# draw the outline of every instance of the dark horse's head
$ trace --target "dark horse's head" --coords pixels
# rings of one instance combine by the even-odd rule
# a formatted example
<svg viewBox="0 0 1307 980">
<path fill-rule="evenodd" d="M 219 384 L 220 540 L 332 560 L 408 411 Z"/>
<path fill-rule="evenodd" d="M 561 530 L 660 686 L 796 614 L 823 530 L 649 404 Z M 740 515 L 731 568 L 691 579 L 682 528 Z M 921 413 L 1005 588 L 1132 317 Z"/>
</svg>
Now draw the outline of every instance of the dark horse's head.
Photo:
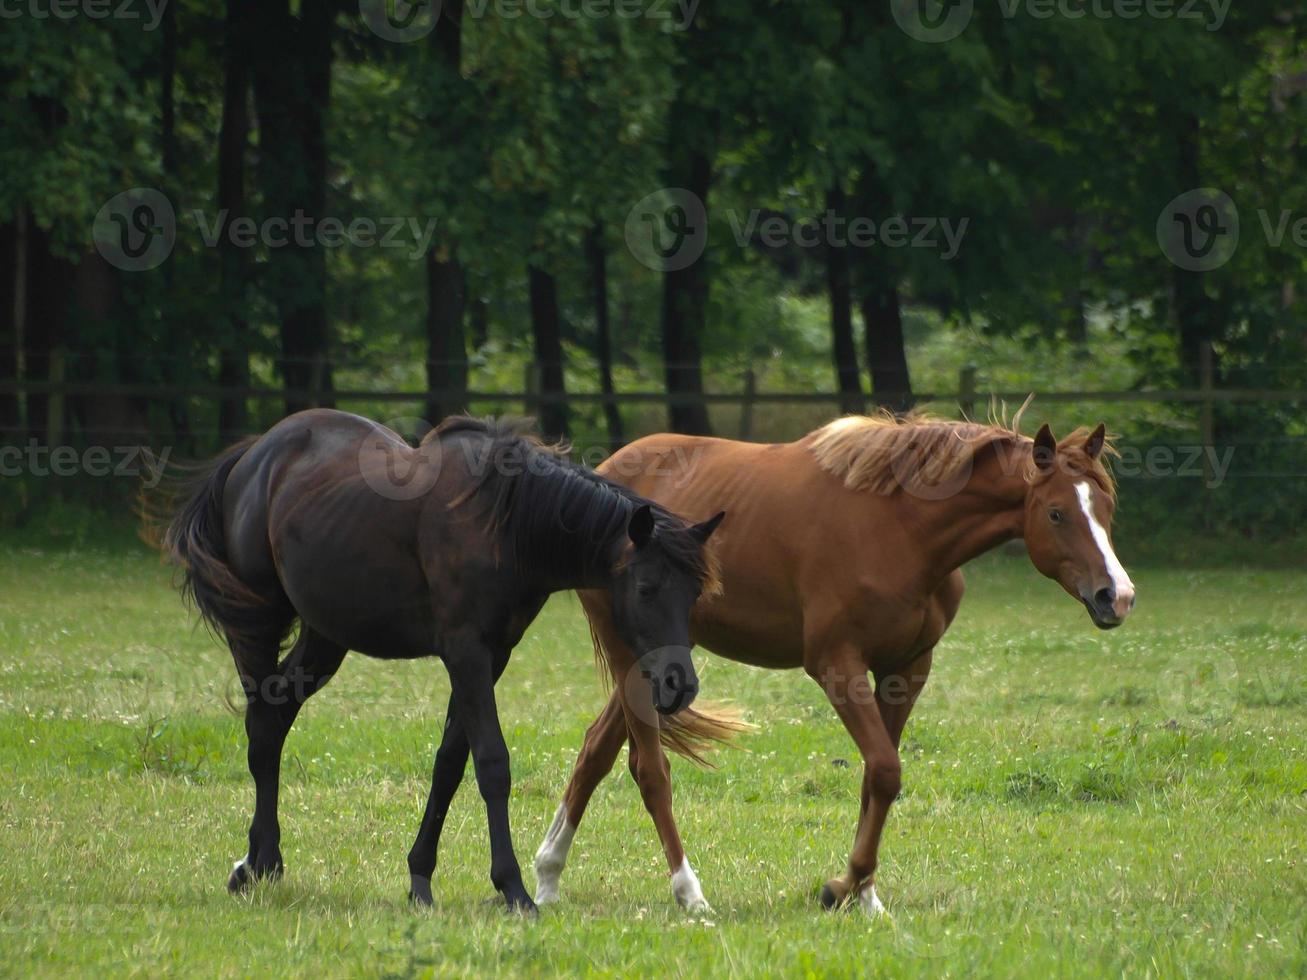
<svg viewBox="0 0 1307 980">
<path fill-rule="evenodd" d="M 672 714 L 690 706 L 699 691 L 698 679 L 690 653 L 690 613 L 703 589 L 715 587 L 715 578 L 704 546 L 725 515 L 721 512 L 704 523 L 680 526 L 659 518 L 649 503 L 636 504 L 627 526 L 628 543 L 610 584 L 614 621 L 622 640 L 636 656 L 638 668 L 650 685 L 653 705 L 660 714 Z"/>
<path fill-rule="evenodd" d="M 520 423 L 455 417 L 447 420 L 427 439 L 469 440 L 481 465 L 468 468 L 471 484 L 451 506 L 476 497 L 488 505 L 488 528 L 498 534 L 506 552 L 514 556 L 517 568 L 545 591 L 576 588 L 608 592 L 619 638 L 637 659 L 637 674 L 650 684 L 654 709 L 668 715 L 688 707 L 698 692 L 698 680 L 690 654 L 690 615 L 699 595 L 718 589 L 717 575 L 708 540 L 724 516 L 720 514 L 700 524 L 691 524 L 627 488 L 569 460 L 564 446 L 548 446 L 523 431 Z M 452 456 L 452 441 L 443 452 Z"/>
</svg>

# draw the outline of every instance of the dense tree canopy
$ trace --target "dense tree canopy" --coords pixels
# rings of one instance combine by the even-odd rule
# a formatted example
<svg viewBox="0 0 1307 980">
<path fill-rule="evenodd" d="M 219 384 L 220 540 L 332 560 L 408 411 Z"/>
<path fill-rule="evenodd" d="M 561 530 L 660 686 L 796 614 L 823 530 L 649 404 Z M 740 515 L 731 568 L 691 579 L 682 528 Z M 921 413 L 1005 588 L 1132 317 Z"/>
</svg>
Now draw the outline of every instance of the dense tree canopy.
<svg viewBox="0 0 1307 980">
<path fill-rule="evenodd" d="M 0 47 L 0 377 L 22 381 L 0 392 L 0 423 L 9 438 L 101 440 L 140 431 L 195 451 L 349 387 L 426 387 L 419 411 L 430 419 L 469 407 L 468 390 L 529 387 L 548 432 L 603 426 L 616 442 L 637 426 L 612 404 L 578 419 L 567 390 L 620 391 L 622 378 L 672 393 L 668 426 L 706 432 L 713 419 L 697 397 L 721 375 L 778 351 L 823 362 L 817 381 L 846 407 L 913 405 L 918 374 L 906 341 L 923 317 L 934 331 L 1048 342 L 1093 354 L 1094 336 L 1116 337 L 1142 384 L 1195 386 L 1204 344 L 1213 346 L 1218 381 L 1251 388 L 1304 385 L 1302 168 L 1307 82 L 1303 11 L 1288 2 L 1186 5 L 998 0 L 940 7 L 929 0 L 704 0 L 701 4 L 449 1 L 429 7 L 362 0 L 132 0 L 122 5 L 25 6 L 6 13 Z M 1224 193 L 1238 213 L 1239 245 L 1216 262 L 1175 253 L 1193 233 L 1230 224 L 1200 188 Z M 1283 407 L 1223 410 L 1221 425 L 1270 437 L 1301 435 L 1301 419 Z M 822 303 L 823 335 L 795 323 L 793 302 Z M 50 382 L 116 383 L 51 400 Z M 286 392 L 278 406 L 238 392 L 274 383 Z M 144 248 L 166 229 L 171 247 L 156 264 Z M 218 385 L 237 392 L 220 398 L 188 396 L 185 389 Z"/>
</svg>

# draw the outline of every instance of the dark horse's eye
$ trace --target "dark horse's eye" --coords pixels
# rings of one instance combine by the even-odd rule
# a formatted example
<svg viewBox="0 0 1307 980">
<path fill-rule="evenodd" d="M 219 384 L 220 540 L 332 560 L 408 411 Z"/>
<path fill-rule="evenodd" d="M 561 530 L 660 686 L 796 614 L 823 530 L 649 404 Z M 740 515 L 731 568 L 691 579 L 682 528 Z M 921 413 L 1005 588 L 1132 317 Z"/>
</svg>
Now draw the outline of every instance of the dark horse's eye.
<svg viewBox="0 0 1307 980">
<path fill-rule="evenodd" d="M 658 590 L 656 585 L 647 582 L 637 584 L 637 594 L 640 598 L 645 599 L 649 598 L 655 595 Z"/>
<path fill-rule="evenodd" d="M 1049 510 L 1049 519 L 1054 524 L 1061 524 L 1064 519 L 1062 511 L 1056 507 Z"/>
</svg>

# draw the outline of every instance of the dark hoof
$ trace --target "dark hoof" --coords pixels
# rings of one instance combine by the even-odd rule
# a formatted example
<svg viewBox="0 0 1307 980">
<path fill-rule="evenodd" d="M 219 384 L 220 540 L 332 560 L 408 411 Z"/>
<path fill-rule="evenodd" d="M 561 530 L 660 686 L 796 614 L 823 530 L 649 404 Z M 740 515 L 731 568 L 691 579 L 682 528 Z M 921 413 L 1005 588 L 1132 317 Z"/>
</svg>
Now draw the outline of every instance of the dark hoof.
<svg viewBox="0 0 1307 980">
<path fill-rule="evenodd" d="M 829 883 L 821 887 L 819 898 L 822 907 L 827 910 L 834 910 L 838 908 L 841 900 Z"/>
<path fill-rule="evenodd" d="M 537 918 L 539 913 L 536 904 L 524 891 L 521 895 L 505 896 L 505 902 L 508 911 L 528 918 Z"/>
<path fill-rule="evenodd" d="M 236 863 L 228 879 L 227 888 L 230 893 L 236 894 L 247 890 L 257 882 L 262 880 L 275 881 L 281 878 L 285 867 L 280 860 L 269 866 L 250 868 L 247 858 Z"/>
<path fill-rule="evenodd" d="M 228 878 L 227 889 L 230 893 L 235 894 L 242 892 L 252 884 L 252 880 L 243 860 L 234 866 Z"/>
<path fill-rule="evenodd" d="M 411 874 L 409 898 L 411 903 L 419 907 L 428 908 L 432 907 L 434 903 L 430 879 L 422 876 Z"/>
</svg>

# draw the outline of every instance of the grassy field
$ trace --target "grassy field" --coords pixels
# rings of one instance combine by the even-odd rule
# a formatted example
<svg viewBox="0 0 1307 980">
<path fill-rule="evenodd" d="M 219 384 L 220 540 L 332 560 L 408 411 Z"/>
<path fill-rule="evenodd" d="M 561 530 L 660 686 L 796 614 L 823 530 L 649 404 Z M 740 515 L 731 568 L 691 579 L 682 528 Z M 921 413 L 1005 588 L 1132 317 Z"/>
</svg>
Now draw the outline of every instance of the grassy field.
<svg viewBox="0 0 1307 980">
<path fill-rule="evenodd" d="M 905 737 L 905 791 L 886 830 L 878 888 L 892 915 L 880 921 L 819 911 L 814 895 L 822 880 L 842 869 L 854 823 L 859 772 L 850 742 L 813 684 L 797 674 L 766 674 L 711 659 L 702 662 L 706 696 L 739 700 L 759 728 L 712 773 L 675 762 L 677 815 L 715 914 L 688 921 L 674 905 L 656 836 L 624 767 L 598 791 L 563 880 L 564 901 L 532 923 L 504 916 L 491 900 L 483 809 L 473 783 L 465 783 L 447 827 L 431 913 L 408 908 L 405 856 L 418 822 L 447 686 L 439 663 L 386 665 L 351 656 L 335 682 L 308 706 L 288 742 L 281 804 L 287 877 L 240 899 L 223 890 L 230 863 L 242 853 L 252 793 L 244 767 L 243 726 L 224 704 L 234 676 L 227 654 L 189 622 L 157 561 L 146 553 L 11 549 L 0 559 L 0 973 L 68 972 L 339 975 L 566 974 L 783 975 L 1304 975 L 1307 971 L 1307 572 L 1234 570 L 1192 572 L 1133 569 L 1141 604 L 1130 624 L 1108 635 L 1093 631 L 1082 610 L 1019 559 L 994 557 L 971 568 L 970 593 Z M 581 614 L 572 597 L 557 597 L 528 635 L 500 687 L 514 770 L 513 814 L 519 855 L 526 867 L 559 799 L 584 728 L 602 703 Z"/>
</svg>

